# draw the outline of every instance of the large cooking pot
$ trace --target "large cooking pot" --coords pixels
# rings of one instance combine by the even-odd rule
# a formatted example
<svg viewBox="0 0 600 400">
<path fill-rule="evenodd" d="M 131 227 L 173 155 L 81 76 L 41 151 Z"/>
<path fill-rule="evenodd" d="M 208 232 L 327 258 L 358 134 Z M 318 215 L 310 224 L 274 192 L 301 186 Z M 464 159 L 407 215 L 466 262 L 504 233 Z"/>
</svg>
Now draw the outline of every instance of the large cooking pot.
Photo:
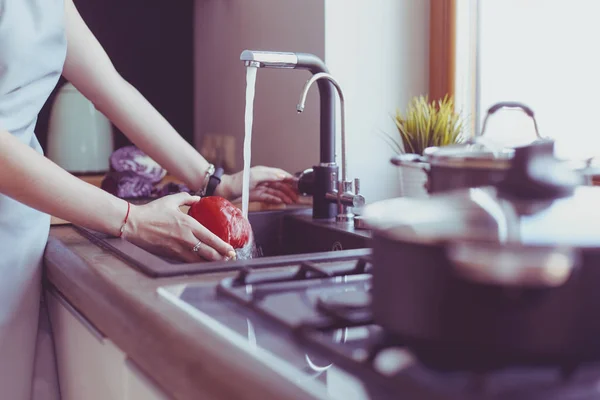
<svg viewBox="0 0 600 400">
<path fill-rule="evenodd" d="M 484 121 L 481 133 L 461 144 L 450 145 L 441 147 L 429 147 L 424 150 L 423 155 L 413 154 L 400 154 L 393 157 L 391 163 L 400 167 L 422 169 L 427 175 L 426 188 L 429 193 L 435 193 L 459 188 L 484 186 L 496 184 L 504 178 L 514 155 L 514 148 L 499 148 L 489 140 L 484 137 L 489 117 L 503 109 L 514 109 L 522 111 L 532 119 L 535 135 L 534 143 L 551 140 L 540 135 L 533 110 L 524 104 L 516 102 L 500 102 L 489 108 Z M 588 167 L 590 160 L 583 160 L 579 161 L 566 161 L 572 168 L 583 170 Z M 588 184 L 592 177 L 588 174 L 589 179 L 584 182 Z"/>
<path fill-rule="evenodd" d="M 373 232 L 373 275 L 372 304 L 375 322 L 383 326 L 390 335 L 399 337 L 404 342 L 430 346 L 434 343 L 447 350 L 460 349 L 460 359 L 464 359 L 466 349 L 474 350 L 468 353 L 489 360 L 491 356 L 507 360 L 584 360 L 600 358 L 600 188 L 581 185 L 581 175 L 555 159 L 553 142 L 542 142 L 516 149 L 506 177 L 496 185 L 461 189 L 435 194 L 426 199 L 396 198 L 365 206 L 363 220 Z"/>
</svg>

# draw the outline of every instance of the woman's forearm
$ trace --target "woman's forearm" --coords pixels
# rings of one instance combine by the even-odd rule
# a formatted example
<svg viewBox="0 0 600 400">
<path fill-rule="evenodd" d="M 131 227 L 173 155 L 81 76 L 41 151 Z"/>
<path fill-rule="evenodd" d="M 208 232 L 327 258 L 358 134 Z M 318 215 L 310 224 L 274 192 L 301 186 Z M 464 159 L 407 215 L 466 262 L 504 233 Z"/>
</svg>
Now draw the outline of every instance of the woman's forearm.
<svg viewBox="0 0 600 400">
<path fill-rule="evenodd" d="M 82 226 L 108 234 L 117 235 L 122 224 L 127 210 L 127 202 L 111 195 L 99 188 L 84 182 L 65 171 L 31 148 L 21 142 L 8 132 L 0 130 L 0 159 L 2 163 L 0 170 L 0 192 L 18 201 L 31 207 Z"/>
<path fill-rule="evenodd" d="M 131 85 L 124 80 L 118 73 L 104 50 L 82 19 L 72 0 L 66 0 L 65 5 L 65 19 L 68 47 L 63 75 L 109 119 L 126 134 L 130 140 L 172 174 L 181 179 L 193 190 L 200 189 L 204 182 L 204 176 L 209 164 L 190 144 L 186 142 L 147 100 Z"/>
<path fill-rule="evenodd" d="M 160 113 L 130 84 L 119 76 L 110 87 L 111 93 L 108 92 L 109 87 L 94 95 L 98 109 L 126 134 L 130 140 L 172 174 L 185 182 L 192 190 L 197 190 L 203 187 L 205 174 L 210 164 L 187 142 L 183 139 Z"/>
<path fill-rule="evenodd" d="M 199 198 L 183 193 L 167 196 L 144 205 L 131 206 L 127 223 L 123 225 L 128 209 L 127 202 L 73 176 L 7 132 L 0 130 L 0 158 L 2 165 L 0 169 L 0 192 L 26 205 L 51 215 L 64 219 L 81 226 L 111 235 L 119 235 L 122 226 L 125 227 L 123 237 L 136 245 L 154 253 L 189 262 L 197 262 L 200 257 L 209 260 L 220 260 L 229 259 L 235 256 L 233 248 L 180 209 L 183 205 L 192 206 Z M 199 246 L 198 251 L 192 250 Z"/>
</svg>

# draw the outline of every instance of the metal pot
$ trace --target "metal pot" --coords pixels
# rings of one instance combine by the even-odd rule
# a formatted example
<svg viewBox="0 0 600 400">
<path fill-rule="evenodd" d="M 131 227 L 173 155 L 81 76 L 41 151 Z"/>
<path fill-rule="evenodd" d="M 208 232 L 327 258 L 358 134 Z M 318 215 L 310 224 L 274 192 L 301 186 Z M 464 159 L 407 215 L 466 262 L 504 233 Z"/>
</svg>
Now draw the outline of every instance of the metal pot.
<svg viewBox="0 0 600 400">
<path fill-rule="evenodd" d="M 363 220 L 373 232 L 373 277 L 372 304 L 375 322 L 383 327 L 389 335 L 401 337 L 403 342 L 420 349 L 434 346 L 441 353 L 460 348 L 461 362 L 468 362 L 466 355 L 482 360 L 502 362 L 579 361 L 600 358 L 600 311 L 600 188 L 581 185 L 581 176 L 553 157 L 553 143 L 539 143 L 516 149 L 512 164 L 503 180 L 494 186 L 461 189 L 432 195 L 427 199 L 396 198 L 368 205 L 363 212 Z"/>
<path fill-rule="evenodd" d="M 536 141 L 550 140 L 541 137 L 533 110 L 524 104 L 513 102 L 501 102 L 490 107 L 484 120 L 481 134 L 469 139 L 466 143 L 439 147 L 430 147 L 425 149 L 423 155 L 413 154 L 401 154 L 392 158 L 391 162 L 397 166 L 422 169 L 427 175 L 426 189 L 430 194 L 458 188 L 483 186 L 497 183 L 503 179 L 510 165 L 514 152 L 511 148 L 497 148 L 483 138 L 489 117 L 502 109 L 516 109 L 522 111 L 533 120 Z"/>
</svg>

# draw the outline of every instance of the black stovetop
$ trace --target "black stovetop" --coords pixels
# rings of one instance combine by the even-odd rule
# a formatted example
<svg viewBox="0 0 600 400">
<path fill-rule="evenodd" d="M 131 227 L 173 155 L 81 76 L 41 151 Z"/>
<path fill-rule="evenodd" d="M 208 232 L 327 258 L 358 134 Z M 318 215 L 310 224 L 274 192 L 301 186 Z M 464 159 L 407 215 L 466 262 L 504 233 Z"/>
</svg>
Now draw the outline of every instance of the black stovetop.
<svg viewBox="0 0 600 400">
<path fill-rule="evenodd" d="M 600 399 L 600 364 L 572 365 L 505 365 L 494 367 L 492 362 L 479 365 L 465 363 L 467 352 L 457 348 L 442 352 L 427 346 L 388 335 L 373 319 L 370 307 L 371 273 L 373 268 L 367 255 L 351 260 L 329 260 L 325 262 L 298 261 L 279 268 L 245 268 L 233 277 L 224 279 L 218 284 L 190 285 L 181 293 L 180 298 L 247 341 L 248 346 L 266 351 L 298 372 L 299 379 L 315 380 L 326 386 L 332 398 L 405 399 Z"/>
</svg>

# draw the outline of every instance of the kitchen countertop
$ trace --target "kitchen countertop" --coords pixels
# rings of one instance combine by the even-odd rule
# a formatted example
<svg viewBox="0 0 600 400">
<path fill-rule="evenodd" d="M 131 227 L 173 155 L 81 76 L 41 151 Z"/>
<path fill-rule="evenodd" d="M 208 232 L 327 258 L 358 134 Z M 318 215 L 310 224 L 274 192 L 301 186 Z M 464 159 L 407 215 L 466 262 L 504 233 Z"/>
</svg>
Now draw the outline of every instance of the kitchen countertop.
<svg viewBox="0 0 600 400">
<path fill-rule="evenodd" d="M 158 295 L 156 289 L 160 286 L 189 282 L 215 282 L 226 277 L 225 273 L 160 279 L 152 279 L 135 270 L 113 255 L 90 242 L 69 225 L 52 226 L 45 255 L 46 277 L 48 283 L 56 289 L 101 332 L 113 342 L 167 393 L 176 399 L 282 399 L 286 398 L 303 399 L 327 398 L 326 393 L 319 392 L 320 388 L 301 388 L 264 364 L 259 362 L 250 354 L 234 346 L 225 338 L 193 319 Z"/>
</svg>

